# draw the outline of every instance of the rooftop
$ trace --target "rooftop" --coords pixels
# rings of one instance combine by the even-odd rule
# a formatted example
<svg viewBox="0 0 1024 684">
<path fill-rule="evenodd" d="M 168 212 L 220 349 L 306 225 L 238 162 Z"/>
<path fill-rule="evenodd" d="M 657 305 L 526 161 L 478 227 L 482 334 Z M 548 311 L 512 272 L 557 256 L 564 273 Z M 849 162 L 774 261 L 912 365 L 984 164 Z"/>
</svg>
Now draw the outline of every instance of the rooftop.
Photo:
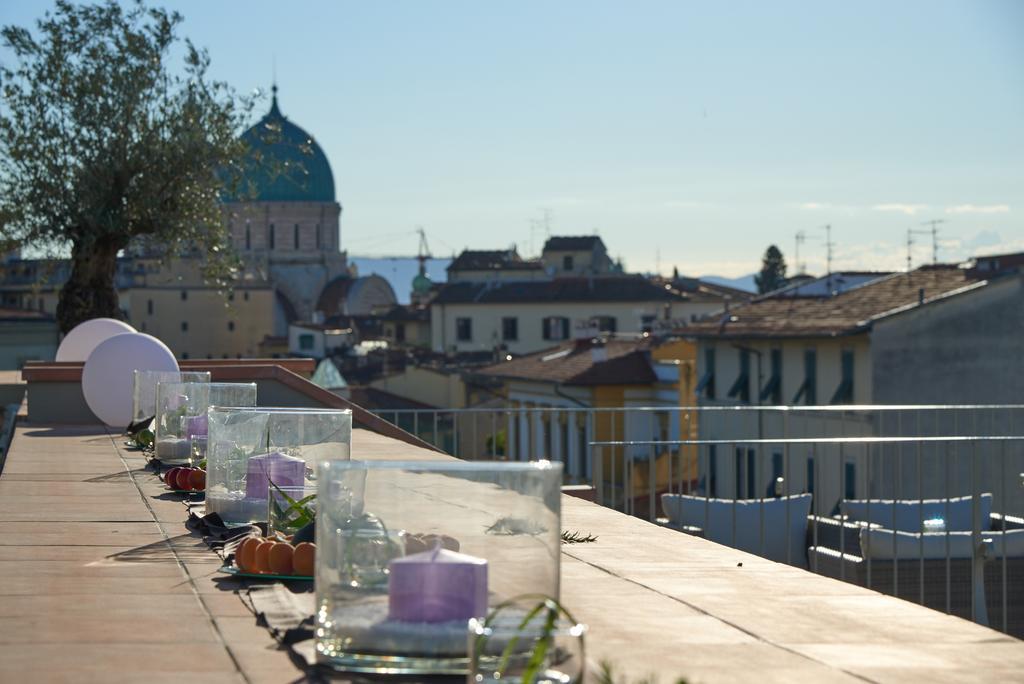
<svg viewBox="0 0 1024 684">
<path fill-rule="evenodd" d="M 441 288 L 433 303 L 437 304 L 466 303 L 495 304 L 499 303 L 556 302 L 568 303 L 585 302 L 680 302 L 689 299 L 686 295 L 652 283 L 642 276 L 616 276 L 612 277 L 559 278 L 554 280 L 491 283 L 463 282 L 450 283 Z"/>
<path fill-rule="evenodd" d="M 831 294 L 822 291 L 816 296 L 792 296 L 785 290 L 763 296 L 740 306 L 731 307 L 719 317 L 690 325 L 684 330 L 688 336 L 705 337 L 812 337 L 849 335 L 867 330 L 874 321 L 897 313 L 907 308 L 931 303 L 971 287 L 981 287 L 988 283 L 956 265 L 948 264 L 922 267 L 910 272 L 871 278 Z M 812 284 L 797 286 L 816 293 L 821 289 Z"/>
<path fill-rule="evenodd" d="M 465 271 L 505 269 L 520 270 L 543 270 L 543 265 L 540 261 L 532 260 L 523 260 L 516 250 L 514 248 L 505 250 L 465 250 L 449 264 L 446 270 L 450 272 Z"/>
<path fill-rule="evenodd" d="M 182 503 L 169 499 L 139 453 L 125 449 L 119 436 L 99 427 L 21 424 L 17 429 L 0 483 L 0 681 L 295 682 L 304 674 L 234 592 L 245 584 L 218 574 L 219 560 L 196 535 L 185 531 Z M 661 681 L 812 682 L 1015 680 L 1024 667 L 1024 643 L 989 629 L 904 601 L 665 529 L 576 498 L 563 496 L 563 528 L 596 534 L 594 543 L 564 545 L 561 558 L 562 600 L 590 629 L 586 640 L 590 662 L 611 661 L 624 682 L 651 676 Z M 353 434 L 353 452 L 366 459 L 434 459 L 447 457 L 358 428 Z"/>
<path fill-rule="evenodd" d="M 568 343 L 539 352 L 519 357 L 480 369 L 477 374 L 504 378 L 556 383 L 568 385 L 600 385 L 649 384 L 657 381 L 657 377 L 651 366 L 649 351 L 651 344 L 646 340 L 624 340 L 608 339 L 594 343 L 589 340 Z"/>
<path fill-rule="evenodd" d="M 604 250 L 604 244 L 601 238 L 595 235 L 588 236 L 555 236 L 548 238 L 543 247 L 543 252 L 556 251 L 589 251 L 599 246 Z"/>
</svg>

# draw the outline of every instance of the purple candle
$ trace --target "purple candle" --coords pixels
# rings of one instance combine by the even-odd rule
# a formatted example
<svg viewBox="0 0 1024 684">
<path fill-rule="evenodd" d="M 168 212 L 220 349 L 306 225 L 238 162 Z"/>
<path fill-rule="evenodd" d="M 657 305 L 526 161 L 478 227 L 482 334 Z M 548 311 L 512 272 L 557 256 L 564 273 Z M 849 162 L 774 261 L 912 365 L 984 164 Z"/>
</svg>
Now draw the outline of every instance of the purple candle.
<svg viewBox="0 0 1024 684">
<path fill-rule="evenodd" d="M 439 544 L 431 550 L 395 559 L 389 563 L 389 620 L 434 623 L 452 621 L 465 621 L 473 617 L 485 616 L 487 612 L 487 560 L 441 548 Z"/>
<path fill-rule="evenodd" d="M 246 498 L 268 500 L 269 481 L 273 481 L 277 486 L 300 486 L 304 483 L 305 467 L 305 460 L 289 456 L 281 452 L 274 452 L 253 456 L 248 459 L 246 481 Z"/>
<path fill-rule="evenodd" d="M 190 439 L 196 436 L 206 436 L 208 433 L 208 422 L 206 413 L 195 416 L 191 416 L 187 418 L 186 437 Z"/>
</svg>

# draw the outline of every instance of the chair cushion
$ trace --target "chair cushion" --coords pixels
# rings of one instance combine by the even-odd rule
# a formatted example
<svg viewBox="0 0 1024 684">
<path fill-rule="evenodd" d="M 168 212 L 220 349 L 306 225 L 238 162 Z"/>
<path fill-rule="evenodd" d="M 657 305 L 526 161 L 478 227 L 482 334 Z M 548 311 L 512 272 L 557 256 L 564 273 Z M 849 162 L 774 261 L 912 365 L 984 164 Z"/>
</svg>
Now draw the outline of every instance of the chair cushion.
<svg viewBox="0 0 1024 684">
<path fill-rule="evenodd" d="M 764 557 L 786 563 L 788 547 L 792 565 L 806 567 L 806 538 L 807 520 L 812 500 L 811 493 L 773 499 L 739 501 L 673 494 L 663 494 L 661 500 L 664 511 L 674 525 L 687 525 L 703 528 L 705 539 L 761 555 L 761 512 L 764 511 Z M 789 528 L 786 527 L 787 507 L 789 511 Z M 735 540 L 733 536 L 733 518 L 735 514 Z M 709 520 L 705 520 L 706 508 Z"/>
<path fill-rule="evenodd" d="M 876 560 L 911 559 L 943 559 L 947 557 L 947 535 L 943 533 L 914 533 L 874 528 L 863 528 L 860 533 L 862 557 Z M 1010 558 L 1024 557 L 1024 529 L 983 532 L 982 539 L 986 545 L 986 554 L 991 558 L 1000 558 L 1005 554 Z M 972 558 L 972 531 L 951 531 L 948 536 L 948 554 L 951 559 Z"/>
<path fill-rule="evenodd" d="M 946 527 L 951 531 L 972 531 L 971 509 L 972 505 L 972 496 L 965 496 L 951 499 L 901 500 L 882 499 L 864 500 L 843 500 L 840 511 L 854 520 L 878 524 L 887 529 L 908 532 L 922 532 L 921 521 L 933 518 L 943 518 L 946 522 Z M 985 530 L 989 527 L 992 508 L 992 493 L 980 494 L 981 529 Z"/>
</svg>

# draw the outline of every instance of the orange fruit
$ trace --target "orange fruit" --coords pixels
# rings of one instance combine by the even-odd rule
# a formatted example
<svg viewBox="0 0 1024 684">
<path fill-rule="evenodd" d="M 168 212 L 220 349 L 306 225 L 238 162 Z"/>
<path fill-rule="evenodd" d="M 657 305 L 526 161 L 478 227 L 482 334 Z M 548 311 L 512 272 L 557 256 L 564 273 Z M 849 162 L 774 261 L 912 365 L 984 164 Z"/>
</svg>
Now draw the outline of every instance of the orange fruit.
<svg viewBox="0 0 1024 684">
<path fill-rule="evenodd" d="M 255 559 L 255 553 L 256 547 L 263 541 L 257 537 L 249 537 L 242 542 L 236 549 L 235 554 L 235 562 L 239 570 L 246 572 L 252 572 L 254 567 Z"/>
<path fill-rule="evenodd" d="M 279 542 L 274 544 L 269 553 L 269 565 L 273 574 L 280 575 L 289 575 L 293 573 L 293 559 L 294 549 L 289 543 Z"/>
<path fill-rule="evenodd" d="M 204 491 L 206 482 L 206 471 L 197 468 L 190 473 L 189 480 L 190 489 L 194 491 Z"/>
<path fill-rule="evenodd" d="M 254 557 L 253 568 L 251 572 L 263 574 L 270 574 L 270 569 L 269 554 L 275 543 L 271 541 L 263 541 L 256 547 Z"/>
<path fill-rule="evenodd" d="M 301 576 L 313 576 L 315 567 L 315 554 L 316 548 L 315 544 L 304 542 L 296 545 L 292 558 L 292 562 L 294 570 L 294 574 Z"/>
</svg>

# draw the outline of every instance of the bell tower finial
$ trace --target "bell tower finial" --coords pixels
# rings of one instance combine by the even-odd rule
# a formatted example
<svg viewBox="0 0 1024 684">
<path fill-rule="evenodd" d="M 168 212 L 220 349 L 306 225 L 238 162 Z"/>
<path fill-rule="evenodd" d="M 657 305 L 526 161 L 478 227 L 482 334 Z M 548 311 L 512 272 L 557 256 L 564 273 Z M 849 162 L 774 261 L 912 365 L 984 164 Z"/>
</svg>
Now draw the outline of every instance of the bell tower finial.
<svg viewBox="0 0 1024 684">
<path fill-rule="evenodd" d="M 277 98 L 277 94 L 278 88 L 275 80 L 273 84 L 271 89 L 272 93 L 272 101 L 270 110 L 269 114 L 279 116 L 281 116 L 278 105 Z"/>
</svg>

